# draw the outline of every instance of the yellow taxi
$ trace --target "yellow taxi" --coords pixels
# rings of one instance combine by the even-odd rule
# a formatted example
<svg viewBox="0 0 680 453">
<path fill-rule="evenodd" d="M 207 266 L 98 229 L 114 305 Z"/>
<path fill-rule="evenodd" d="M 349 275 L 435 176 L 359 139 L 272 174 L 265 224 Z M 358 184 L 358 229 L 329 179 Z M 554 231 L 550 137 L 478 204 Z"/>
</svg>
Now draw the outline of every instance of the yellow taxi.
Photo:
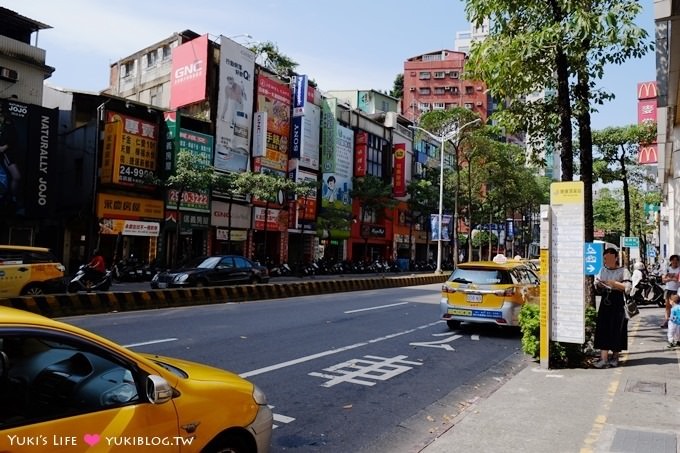
<svg viewBox="0 0 680 453">
<path fill-rule="evenodd" d="M 521 260 L 508 259 L 503 255 L 498 255 L 491 261 L 483 261 L 460 263 L 442 287 L 440 306 L 440 314 L 450 328 L 455 330 L 463 322 L 490 323 L 502 326 L 518 326 L 519 311 L 524 303 L 539 303 L 539 277 Z"/>
<path fill-rule="evenodd" d="M 87 451 L 220 452 L 265 452 L 269 450 L 274 417 L 264 394 L 250 382 L 230 372 L 187 361 L 134 352 L 85 330 L 32 313 L 0 306 L 0 452 L 83 452 Z"/>
<path fill-rule="evenodd" d="M 51 293 L 64 292 L 65 288 L 64 276 L 65 268 L 52 254 L 49 249 L 40 247 L 5 245 L 0 245 L 0 298 Z"/>
</svg>

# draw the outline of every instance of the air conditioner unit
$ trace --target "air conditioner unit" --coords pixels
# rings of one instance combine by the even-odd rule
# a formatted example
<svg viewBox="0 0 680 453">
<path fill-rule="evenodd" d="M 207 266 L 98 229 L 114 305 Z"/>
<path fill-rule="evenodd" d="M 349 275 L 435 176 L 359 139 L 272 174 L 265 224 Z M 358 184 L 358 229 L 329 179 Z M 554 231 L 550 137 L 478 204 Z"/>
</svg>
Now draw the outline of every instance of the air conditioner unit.
<svg viewBox="0 0 680 453">
<path fill-rule="evenodd" d="M 416 91 L 416 88 L 415 87 L 411 87 L 410 90 L 412 92 Z"/>
<path fill-rule="evenodd" d="M 18 79 L 18 75 L 17 71 L 8 68 L 0 67 L 0 79 L 7 80 L 7 81 L 16 82 Z"/>
<path fill-rule="evenodd" d="M 480 107 L 483 106 L 483 102 L 479 101 L 475 104 Z"/>
</svg>

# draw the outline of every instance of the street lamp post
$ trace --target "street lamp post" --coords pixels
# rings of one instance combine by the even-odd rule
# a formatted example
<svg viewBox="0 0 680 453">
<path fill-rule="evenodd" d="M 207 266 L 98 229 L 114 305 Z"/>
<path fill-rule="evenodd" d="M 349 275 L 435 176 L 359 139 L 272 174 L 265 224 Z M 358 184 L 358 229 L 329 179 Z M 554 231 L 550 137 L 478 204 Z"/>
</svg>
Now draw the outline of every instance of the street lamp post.
<svg viewBox="0 0 680 453">
<path fill-rule="evenodd" d="M 435 135 L 423 128 L 416 126 L 409 126 L 411 129 L 420 131 L 424 133 L 434 140 L 441 144 L 440 155 L 439 195 L 438 212 L 438 232 L 436 240 L 438 244 L 437 249 L 437 263 L 435 273 L 442 274 L 441 266 L 442 258 L 442 233 L 443 211 L 443 190 L 444 168 L 444 160 L 445 142 L 457 137 L 462 130 L 466 127 L 482 120 L 478 118 L 459 127 L 457 123 L 452 123 L 453 129 L 449 130 L 444 130 L 440 136 Z M 454 236 L 456 233 L 456 225 L 454 225 Z"/>
</svg>

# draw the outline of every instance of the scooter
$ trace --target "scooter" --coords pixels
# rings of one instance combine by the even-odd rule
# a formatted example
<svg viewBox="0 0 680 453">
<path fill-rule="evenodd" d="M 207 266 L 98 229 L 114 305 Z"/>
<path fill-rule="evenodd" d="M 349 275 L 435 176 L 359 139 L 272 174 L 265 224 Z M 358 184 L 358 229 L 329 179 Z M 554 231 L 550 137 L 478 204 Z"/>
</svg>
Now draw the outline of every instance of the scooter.
<svg viewBox="0 0 680 453">
<path fill-rule="evenodd" d="M 89 266 L 85 265 L 81 265 L 79 269 L 68 285 L 68 292 L 72 293 L 80 291 L 107 291 L 111 286 L 113 278 L 112 271 L 108 269 L 105 273 L 98 281 L 92 281 L 88 272 Z"/>
<path fill-rule="evenodd" d="M 633 275 L 630 296 L 638 305 L 656 305 L 660 307 L 665 306 L 664 289 L 656 280 L 649 278 L 648 274 L 640 269 L 636 269 Z"/>
</svg>

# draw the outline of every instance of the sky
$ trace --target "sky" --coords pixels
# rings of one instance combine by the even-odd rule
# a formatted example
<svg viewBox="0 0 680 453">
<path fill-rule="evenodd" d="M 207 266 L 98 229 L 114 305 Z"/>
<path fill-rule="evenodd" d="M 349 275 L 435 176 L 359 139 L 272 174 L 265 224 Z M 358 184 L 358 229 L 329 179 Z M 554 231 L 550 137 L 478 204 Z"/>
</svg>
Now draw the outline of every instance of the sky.
<svg viewBox="0 0 680 453">
<path fill-rule="evenodd" d="M 432 51 L 454 48 L 456 32 L 470 30 L 462 0 L 426 0 L 416 3 L 399 0 L 346 0 L 338 2 L 328 0 L 248 1 L 220 0 L 166 1 L 96 0 L 1 0 L 0 5 L 53 28 L 38 32 L 38 46 L 46 51 L 46 63 L 57 69 L 47 81 L 50 85 L 75 90 L 99 92 L 108 86 L 109 68 L 111 64 L 187 28 L 216 40 L 221 34 L 245 45 L 252 41 L 276 43 L 280 52 L 298 63 L 297 72 L 315 80 L 321 90 L 373 89 L 383 91 L 391 90 L 396 75 L 403 72 L 403 63 L 408 58 Z M 637 123 L 636 83 L 655 79 L 655 58 L 653 53 L 620 66 L 609 66 L 598 86 L 615 94 L 617 99 L 600 108 L 592 117 L 592 127 L 596 129 Z M 653 0 L 641 0 L 644 9 L 637 22 L 654 38 Z"/>
</svg>

